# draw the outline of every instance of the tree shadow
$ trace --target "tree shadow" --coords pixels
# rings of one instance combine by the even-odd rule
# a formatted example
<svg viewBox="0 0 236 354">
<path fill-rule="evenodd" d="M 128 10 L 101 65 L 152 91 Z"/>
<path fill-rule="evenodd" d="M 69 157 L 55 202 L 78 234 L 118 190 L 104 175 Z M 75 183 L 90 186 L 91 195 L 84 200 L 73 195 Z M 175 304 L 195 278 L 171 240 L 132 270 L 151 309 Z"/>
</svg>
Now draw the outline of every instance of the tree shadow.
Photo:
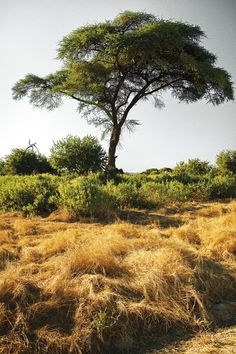
<svg viewBox="0 0 236 354">
<path fill-rule="evenodd" d="M 121 221 L 126 221 L 133 224 L 139 224 L 144 225 L 155 224 L 162 228 L 175 227 L 181 226 L 184 222 L 179 218 L 167 215 L 163 215 L 153 211 L 143 210 L 127 210 L 121 212 L 120 217 Z"/>
<path fill-rule="evenodd" d="M 132 354 L 157 354 L 160 350 L 164 350 L 164 352 L 169 353 L 173 351 L 173 352 L 177 353 L 176 348 L 178 351 L 178 347 L 180 347 L 183 342 L 189 340 L 194 337 L 197 333 L 192 330 L 189 330 L 189 331 L 184 328 L 179 327 L 181 328 L 170 329 L 166 331 L 166 333 L 161 335 L 157 338 L 156 339 L 154 334 L 152 339 L 151 337 L 149 343 L 143 345 Z"/>
</svg>

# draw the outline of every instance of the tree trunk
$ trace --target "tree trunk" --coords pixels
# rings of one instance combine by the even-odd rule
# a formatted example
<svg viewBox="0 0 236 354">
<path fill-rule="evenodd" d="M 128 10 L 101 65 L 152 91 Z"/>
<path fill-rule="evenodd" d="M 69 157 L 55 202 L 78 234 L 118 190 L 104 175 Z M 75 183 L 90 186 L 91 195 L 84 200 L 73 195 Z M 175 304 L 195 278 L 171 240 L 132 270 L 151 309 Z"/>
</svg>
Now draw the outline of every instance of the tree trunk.
<svg viewBox="0 0 236 354">
<path fill-rule="evenodd" d="M 119 141 L 121 129 L 119 125 L 117 124 L 115 125 L 114 125 L 112 130 L 111 135 L 109 146 L 108 155 L 108 162 L 107 169 L 108 171 L 112 171 L 116 169 L 116 165 L 115 163 L 116 157 L 115 155 L 117 146 Z"/>
</svg>

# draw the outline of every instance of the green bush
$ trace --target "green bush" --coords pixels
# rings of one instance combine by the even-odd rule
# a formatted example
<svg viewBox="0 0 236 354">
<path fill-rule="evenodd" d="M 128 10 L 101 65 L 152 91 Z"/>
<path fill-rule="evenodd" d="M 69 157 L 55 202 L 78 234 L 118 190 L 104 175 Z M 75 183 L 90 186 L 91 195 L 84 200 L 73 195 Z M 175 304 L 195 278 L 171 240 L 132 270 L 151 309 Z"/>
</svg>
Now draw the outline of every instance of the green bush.
<svg viewBox="0 0 236 354">
<path fill-rule="evenodd" d="M 46 175 L 38 175 L 36 176 L 4 176 L 0 177 L 0 210 L 5 212 L 8 211 L 21 211 L 25 214 L 40 214 L 49 213 L 56 209 L 56 205 L 53 199 L 57 193 L 57 189 L 59 182 L 59 178 L 54 176 Z"/>
<path fill-rule="evenodd" d="M 202 161 L 199 159 L 189 159 L 186 163 L 182 161 L 181 162 L 177 164 L 173 170 L 173 174 L 178 175 L 204 175 L 210 172 L 211 168 L 212 168 L 207 161 Z"/>
<path fill-rule="evenodd" d="M 0 158 L 0 175 L 3 175 L 4 173 L 4 168 L 5 164 L 4 160 Z"/>
<path fill-rule="evenodd" d="M 151 180 L 152 180 L 151 176 L 150 175 L 142 174 L 125 174 L 120 176 L 120 183 L 124 182 L 126 183 L 130 183 L 134 184 L 137 188 L 140 188 L 142 184 Z"/>
<path fill-rule="evenodd" d="M 231 150 L 233 151 L 227 150 L 225 151 L 223 151 L 217 155 L 216 162 L 217 167 L 220 173 L 224 174 L 228 175 L 227 174 L 231 173 L 236 174 L 236 150 Z"/>
<path fill-rule="evenodd" d="M 209 190 L 209 197 L 212 199 L 236 198 L 236 176 L 232 174 L 227 174 L 229 175 L 223 175 L 215 176 L 213 179 L 209 180 L 208 188 Z"/>
<path fill-rule="evenodd" d="M 8 175 L 26 175 L 46 173 L 52 173 L 53 169 L 45 156 L 40 154 L 36 154 L 34 151 L 25 149 L 13 149 L 10 155 L 7 156 L 4 165 L 3 170 L 3 174 Z"/>
<path fill-rule="evenodd" d="M 115 197 L 111 194 L 109 192 L 105 185 L 102 185 L 99 179 L 96 175 L 91 175 L 80 177 L 67 182 L 60 185 L 58 191 L 59 191 L 58 206 L 66 210 L 74 216 L 107 217 L 114 213 L 116 209 L 116 202 Z"/>
<path fill-rule="evenodd" d="M 148 182 L 142 184 L 138 192 L 138 198 L 137 202 L 140 207 L 149 208 L 153 208 L 161 206 L 164 201 L 165 201 L 166 195 L 166 187 L 164 183 Z"/>
<path fill-rule="evenodd" d="M 167 203 L 172 203 L 190 201 L 196 200 L 200 201 L 207 200 L 209 196 L 209 191 L 207 185 L 205 181 L 193 184 L 184 184 L 175 180 L 165 183 L 148 182 L 143 184 L 139 190 L 137 202 L 140 207 L 153 208 L 157 208 Z"/>
<path fill-rule="evenodd" d="M 124 183 L 124 182 L 117 185 L 114 191 L 115 197 L 119 206 L 123 208 L 126 207 L 137 207 L 138 190 L 135 184 L 129 183 Z"/>
<path fill-rule="evenodd" d="M 82 139 L 76 136 L 69 135 L 65 138 L 57 141 L 52 145 L 51 152 L 50 161 L 52 166 L 60 173 L 68 172 L 72 173 L 74 172 L 78 174 L 86 174 L 90 172 L 94 172 L 101 171 L 105 168 L 107 159 L 106 154 L 96 138 L 91 136 L 87 136 Z"/>
</svg>

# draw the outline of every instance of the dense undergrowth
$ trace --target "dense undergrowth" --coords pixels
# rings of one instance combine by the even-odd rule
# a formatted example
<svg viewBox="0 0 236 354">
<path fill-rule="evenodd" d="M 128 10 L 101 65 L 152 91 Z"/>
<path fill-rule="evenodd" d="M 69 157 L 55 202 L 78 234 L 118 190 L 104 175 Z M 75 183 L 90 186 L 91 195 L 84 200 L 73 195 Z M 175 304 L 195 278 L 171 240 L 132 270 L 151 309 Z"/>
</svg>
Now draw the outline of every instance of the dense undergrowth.
<svg viewBox="0 0 236 354">
<path fill-rule="evenodd" d="M 64 209 L 74 217 L 83 216 L 107 217 L 117 214 L 118 216 L 120 210 L 127 208 L 156 208 L 169 203 L 180 203 L 188 201 L 206 201 L 223 199 L 236 197 L 236 174 L 230 173 L 224 175 L 211 173 L 203 175 L 176 175 L 172 173 L 150 174 L 137 174 L 131 175 L 127 174 L 119 175 L 114 180 L 106 180 L 104 174 L 99 174 L 91 174 L 87 176 L 76 177 L 68 175 L 66 176 L 56 176 L 47 174 L 28 176 L 0 176 L 0 210 L 5 211 L 21 211 L 25 214 L 47 214 L 58 209 Z"/>
<path fill-rule="evenodd" d="M 0 227 L 0 353 L 24 354 L 61 353 L 95 354 L 100 353 L 136 353 L 146 343 L 171 329 L 180 329 L 184 331 L 191 331 L 208 328 L 217 322 L 215 311 L 215 304 L 236 301 L 236 270 L 235 266 L 236 246 L 235 234 L 236 226 L 236 201 L 230 203 L 194 204 L 182 204 L 182 207 L 163 208 L 153 213 L 157 222 L 141 225 L 118 221 L 112 224 L 65 223 L 66 216 L 62 211 L 52 214 L 48 218 L 32 217 L 24 218 L 18 213 L 1 214 Z M 164 228 L 158 226 L 162 217 L 169 221 Z M 171 221 L 175 221 L 179 226 L 173 227 Z"/>
</svg>

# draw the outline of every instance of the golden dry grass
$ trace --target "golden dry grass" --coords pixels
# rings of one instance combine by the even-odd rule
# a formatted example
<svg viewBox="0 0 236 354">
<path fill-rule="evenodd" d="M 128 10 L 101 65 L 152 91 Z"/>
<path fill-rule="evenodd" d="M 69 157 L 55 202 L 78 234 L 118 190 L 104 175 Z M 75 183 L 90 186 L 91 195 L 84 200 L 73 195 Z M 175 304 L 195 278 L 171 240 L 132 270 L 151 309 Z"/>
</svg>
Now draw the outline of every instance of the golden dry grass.
<svg viewBox="0 0 236 354">
<path fill-rule="evenodd" d="M 108 225 L 95 223 L 67 222 L 66 215 L 55 215 L 48 218 L 23 218 L 18 214 L 1 214 L 0 222 L 0 353 L 92 353 L 135 353 L 141 345 L 152 337 L 156 338 L 171 328 L 181 328 L 185 330 L 198 330 L 208 328 L 219 319 L 216 315 L 214 304 L 231 303 L 236 300 L 236 201 L 227 204 L 187 205 L 168 213 L 168 209 L 159 212 L 163 217 L 179 221 L 183 225 L 176 227 L 159 227 L 157 222 L 146 225 L 133 224 L 121 221 Z"/>
</svg>

